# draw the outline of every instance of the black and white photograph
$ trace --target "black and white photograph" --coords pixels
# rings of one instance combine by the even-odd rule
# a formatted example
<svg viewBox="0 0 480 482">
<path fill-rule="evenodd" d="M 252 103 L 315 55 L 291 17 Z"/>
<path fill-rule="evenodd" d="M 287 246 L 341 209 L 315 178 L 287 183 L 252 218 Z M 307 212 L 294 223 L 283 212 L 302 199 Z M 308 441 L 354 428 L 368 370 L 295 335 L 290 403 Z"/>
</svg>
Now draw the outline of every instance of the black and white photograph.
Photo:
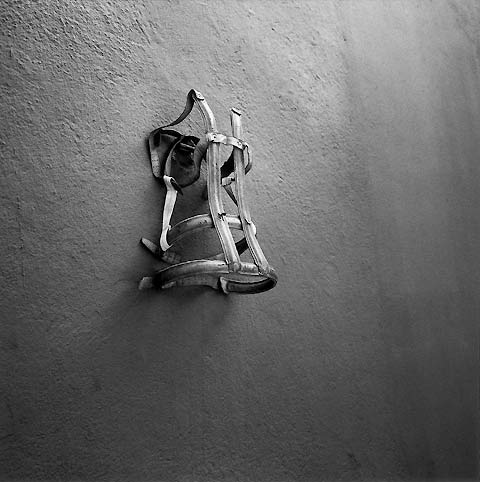
<svg viewBox="0 0 480 482">
<path fill-rule="evenodd" d="M 0 482 L 480 482 L 480 0 L 0 0 Z"/>
</svg>

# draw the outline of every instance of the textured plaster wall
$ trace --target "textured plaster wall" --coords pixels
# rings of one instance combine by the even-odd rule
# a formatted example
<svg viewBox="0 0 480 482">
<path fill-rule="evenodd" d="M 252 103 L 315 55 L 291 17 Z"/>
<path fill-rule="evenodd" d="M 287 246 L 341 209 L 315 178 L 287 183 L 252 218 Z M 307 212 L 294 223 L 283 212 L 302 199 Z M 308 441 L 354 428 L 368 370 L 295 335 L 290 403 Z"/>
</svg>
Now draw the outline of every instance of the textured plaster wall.
<svg viewBox="0 0 480 482">
<path fill-rule="evenodd" d="M 1 2 L 1 146 L 0 463 L 0 480 L 75 480 L 256 481 L 474 477 L 477 472 L 477 435 L 479 284 L 480 10 L 476 1 L 405 1 L 79 2 L 68 0 L 47 2 Z M 223 296 L 207 289 L 137 292 L 137 280 L 154 269 L 154 262 L 138 244 L 139 236 L 159 236 L 162 190 L 151 174 L 144 141 L 149 131 L 179 115 L 189 88 L 201 90 L 213 108 L 222 129 L 228 129 L 228 109 L 235 105 L 244 111 L 245 136 L 254 148 L 255 164 L 248 181 L 250 203 L 262 246 L 280 278 L 275 290 L 256 296 Z M 213 237 L 199 245 L 207 250 Z M 207 210 L 201 203 L 193 212 Z"/>
</svg>

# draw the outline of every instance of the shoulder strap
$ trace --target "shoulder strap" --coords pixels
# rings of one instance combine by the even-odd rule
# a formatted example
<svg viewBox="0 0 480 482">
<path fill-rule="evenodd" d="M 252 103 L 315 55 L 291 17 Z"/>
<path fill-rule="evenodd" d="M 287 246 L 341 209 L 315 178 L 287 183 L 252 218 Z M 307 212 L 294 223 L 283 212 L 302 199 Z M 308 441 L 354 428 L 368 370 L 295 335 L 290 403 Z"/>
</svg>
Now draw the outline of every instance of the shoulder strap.
<svg viewBox="0 0 480 482">
<path fill-rule="evenodd" d="M 196 90 L 192 89 L 188 92 L 187 97 L 186 104 L 184 109 L 180 116 L 175 120 L 172 122 L 166 125 L 161 127 L 162 130 L 166 128 L 174 126 L 178 124 L 184 120 L 191 112 L 194 106 L 197 95 L 196 94 Z"/>
</svg>

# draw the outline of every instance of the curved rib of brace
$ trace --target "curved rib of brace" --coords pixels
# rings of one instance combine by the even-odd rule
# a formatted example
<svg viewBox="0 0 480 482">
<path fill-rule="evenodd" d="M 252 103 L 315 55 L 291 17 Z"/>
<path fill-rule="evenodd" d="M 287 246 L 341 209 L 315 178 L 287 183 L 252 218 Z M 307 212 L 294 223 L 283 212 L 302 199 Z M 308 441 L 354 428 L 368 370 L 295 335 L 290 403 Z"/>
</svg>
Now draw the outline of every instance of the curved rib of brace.
<svg viewBox="0 0 480 482">
<path fill-rule="evenodd" d="M 205 285 L 225 292 L 256 293 L 268 290 L 274 287 L 277 281 L 275 272 L 266 259 L 256 237 L 256 228 L 252 221 L 245 198 L 244 187 L 245 175 L 252 167 L 251 151 L 247 143 L 242 140 L 241 113 L 235 109 L 231 110 L 232 137 L 217 132 L 216 122 L 212 112 L 201 93 L 192 89 L 188 94 L 185 109 L 178 119 L 170 124 L 153 132 L 148 140 L 151 152 L 152 169 L 156 178 L 161 176 L 160 164 L 156 151 L 152 155 L 153 135 L 160 131 L 170 133 L 165 128 L 178 124 L 188 116 L 194 105 L 198 107 L 203 118 L 206 130 L 205 140 L 199 142 L 195 148 L 194 156 L 205 158 L 207 165 L 207 185 L 210 214 L 198 215 L 184 220 L 172 227 L 170 223 L 177 195 L 182 190 L 171 174 L 171 158 L 174 148 L 170 150 L 164 169 L 163 180 L 167 188 L 159 247 L 143 237 L 142 242 L 147 249 L 157 256 L 168 262 L 168 250 L 177 240 L 206 228 L 215 228 L 222 248 L 222 253 L 209 259 L 180 262 L 158 271 L 151 277 L 144 277 L 140 283 L 139 289 L 154 287 L 164 289 L 176 286 Z M 220 156 L 220 143 L 233 147 L 233 164 L 231 173 L 222 178 Z M 222 185 L 238 207 L 238 215 L 229 215 L 225 213 L 221 195 Z M 248 247 L 251 252 L 254 263 L 245 263 L 240 260 L 240 254 Z M 230 229 L 241 229 L 244 233 L 245 239 L 235 243 Z M 175 142 L 175 146 L 181 142 L 183 136 Z M 175 262 L 175 257 L 170 257 L 170 262 Z"/>
</svg>

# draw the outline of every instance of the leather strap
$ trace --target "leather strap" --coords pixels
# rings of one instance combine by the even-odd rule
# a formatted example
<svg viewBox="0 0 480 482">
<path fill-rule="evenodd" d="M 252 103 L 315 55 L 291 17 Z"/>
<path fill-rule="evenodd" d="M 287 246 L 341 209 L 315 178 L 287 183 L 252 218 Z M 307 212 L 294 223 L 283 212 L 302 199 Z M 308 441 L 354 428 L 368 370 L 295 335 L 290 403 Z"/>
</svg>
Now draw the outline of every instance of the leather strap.
<svg viewBox="0 0 480 482">
<path fill-rule="evenodd" d="M 233 136 L 226 136 L 226 135 L 214 132 L 209 132 L 206 136 L 210 142 L 219 143 L 230 146 L 233 146 L 242 150 L 246 147 L 246 143 L 243 141 Z"/>
<path fill-rule="evenodd" d="M 160 246 L 163 251 L 167 251 L 171 245 L 167 241 L 167 232 L 171 229 L 170 222 L 174 207 L 177 195 L 177 190 L 172 184 L 173 178 L 166 175 L 164 175 L 163 179 L 167 189 L 163 213 L 162 226 L 162 230 L 160 238 Z"/>
<path fill-rule="evenodd" d="M 188 92 L 187 97 L 186 104 L 184 110 L 177 119 L 170 123 L 166 125 L 161 127 L 162 130 L 168 127 L 171 127 L 176 125 L 183 121 L 190 113 L 192 110 L 195 104 L 195 100 L 197 97 L 197 92 L 193 89 L 192 89 Z"/>
</svg>

